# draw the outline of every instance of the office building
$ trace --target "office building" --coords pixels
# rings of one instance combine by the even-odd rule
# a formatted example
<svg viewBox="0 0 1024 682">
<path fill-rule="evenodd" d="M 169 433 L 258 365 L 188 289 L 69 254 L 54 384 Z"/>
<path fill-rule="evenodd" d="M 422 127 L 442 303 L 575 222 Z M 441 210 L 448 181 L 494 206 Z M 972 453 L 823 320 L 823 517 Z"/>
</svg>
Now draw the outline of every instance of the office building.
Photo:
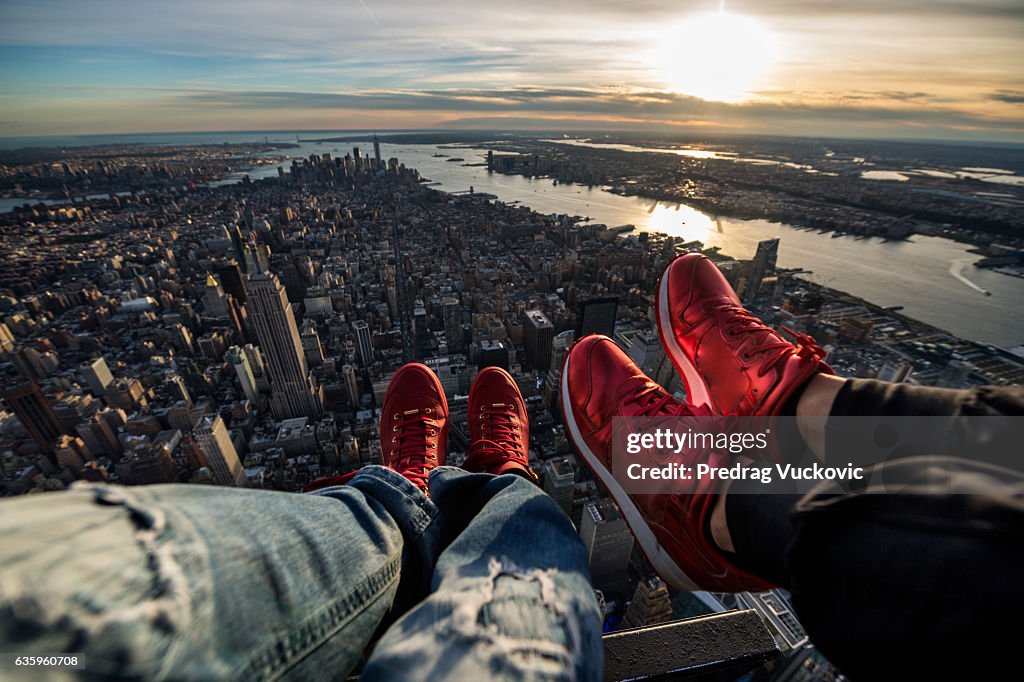
<svg viewBox="0 0 1024 682">
<path fill-rule="evenodd" d="M 612 501 L 604 499 L 586 504 L 584 508 L 579 532 L 586 548 L 593 584 L 607 595 L 628 595 L 628 581 L 627 570 L 634 540 L 632 533 Z"/>
<path fill-rule="evenodd" d="M 759 241 L 755 255 L 750 267 L 750 276 L 744 289 L 743 300 L 744 305 L 750 305 L 756 300 L 765 276 L 775 271 L 780 239 L 776 237 Z"/>
<path fill-rule="evenodd" d="M 302 347 L 296 322 L 284 288 L 276 276 L 270 273 L 260 272 L 249 277 L 248 300 L 249 315 L 265 359 L 271 386 L 271 410 L 276 420 L 302 416 L 317 417 L 322 413 L 320 392 L 309 370 Z"/>
<path fill-rule="evenodd" d="M 217 484 L 226 486 L 247 487 L 246 475 L 225 424 L 220 415 L 208 414 L 201 417 L 194 431 L 196 441 Z"/>
<path fill-rule="evenodd" d="M 622 622 L 623 628 L 635 628 L 672 621 L 673 613 L 670 595 L 664 582 L 659 577 L 652 577 L 640 581 L 634 593 Z"/>
<path fill-rule="evenodd" d="M 364 367 L 368 369 L 372 364 L 374 359 L 372 338 L 368 323 L 362 320 L 357 320 L 351 324 L 355 335 L 357 353 L 360 360 Z"/>
<path fill-rule="evenodd" d="M 619 299 L 613 295 L 604 297 L 594 297 L 582 300 L 579 304 L 576 325 L 577 339 L 590 334 L 599 334 L 614 338 L 615 323 Z"/>
<path fill-rule="evenodd" d="M 214 275 L 208 273 L 205 286 L 204 303 L 204 307 L 207 318 L 220 319 L 229 317 L 228 303 L 225 292 L 220 283 Z"/>
<path fill-rule="evenodd" d="M 235 371 L 243 392 L 248 400 L 254 403 L 258 402 L 259 392 L 255 375 L 249 361 L 249 356 L 240 346 L 232 346 L 228 350 L 225 356 L 225 360 Z"/>
<path fill-rule="evenodd" d="M 575 474 L 569 457 L 560 457 L 543 462 L 543 487 L 546 493 L 554 499 L 568 516 L 572 516 L 573 495 L 575 487 Z"/>
<path fill-rule="evenodd" d="M 106 393 L 107 389 L 113 382 L 114 378 L 108 366 L 104 357 L 100 356 L 91 362 L 81 367 L 80 372 L 95 397 L 100 397 Z"/>
<path fill-rule="evenodd" d="M 524 313 L 523 330 L 523 344 L 527 361 L 536 370 L 545 371 L 550 368 L 551 360 L 552 343 L 554 338 L 554 326 L 541 310 L 531 310 Z"/>
<path fill-rule="evenodd" d="M 348 400 L 352 407 L 358 407 L 360 395 L 355 369 L 351 364 L 345 364 L 342 368 L 342 375 Z"/>
<path fill-rule="evenodd" d="M 462 310 L 458 298 L 448 296 L 443 298 L 442 303 L 442 314 L 444 325 L 445 336 L 449 353 L 461 353 L 464 349 L 463 339 Z"/>
<path fill-rule="evenodd" d="M 42 451 L 51 455 L 51 461 L 56 464 L 56 460 L 53 456 L 57 439 L 65 433 L 65 428 L 37 384 L 33 382 L 26 382 L 4 391 L 3 396 L 5 401 Z"/>
</svg>

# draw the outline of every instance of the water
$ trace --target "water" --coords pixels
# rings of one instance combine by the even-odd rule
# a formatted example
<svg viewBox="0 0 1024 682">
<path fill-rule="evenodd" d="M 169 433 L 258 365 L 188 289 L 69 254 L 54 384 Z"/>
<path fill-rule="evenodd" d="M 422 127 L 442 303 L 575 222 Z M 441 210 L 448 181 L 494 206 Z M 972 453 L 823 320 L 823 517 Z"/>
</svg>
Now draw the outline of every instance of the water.
<svg viewBox="0 0 1024 682">
<path fill-rule="evenodd" d="M 784 267 L 800 267 L 813 271 L 807 278 L 884 306 L 904 305 L 904 313 L 964 338 L 1009 347 L 1024 344 L 1024 320 L 1018 303 L 1024 298 L 1024 280 L 971 266 L 978 257 L 967 252 L 967 246 L 941 238 L 916 237 L 906 242 L 885 242 L 879 239 L 837 238 L 762 220 L 717 219 L 689 206 L 613 194 L 603 189 L 561 184 L 556 186 L 549 180 L 488 173 L 483 165 L 486 150 L 432 145 L 391 144 L 381 135 L 382 154 L 386 158 L 394 156 L 435 183 L 434 187 L 448 191 L 467 191 L 471 185 L 476 191 L 492 194 L 507 202 L 516 201 L 542 213 L 574 213 L 611 226 L 634 224 L 638 231 L 662 232 L 720 247 L 725 254 L 740 258 L 751 258 L 760 239 L 781 236 L 779 264 Z M 303 157 L 313 153 L 346 154 L 356 145 L 372 153 L 370 140 L 357 143 L 302 143 L 298 149 L 282 150 L 280 156 Z M 253 179 L 277 175 L 277 165 L 266 165 L 249 173 Z M 295 142 L 295 133 L 268 134 L 271 140 Z M 264 133 L 253 133 L 230 141 L 263 141 Z M 183 136 L 174 143 L 195 143 L 209 139 Z M 465 162 L 450 162 L 434 153 L 465 158 Z"/>
</svg>

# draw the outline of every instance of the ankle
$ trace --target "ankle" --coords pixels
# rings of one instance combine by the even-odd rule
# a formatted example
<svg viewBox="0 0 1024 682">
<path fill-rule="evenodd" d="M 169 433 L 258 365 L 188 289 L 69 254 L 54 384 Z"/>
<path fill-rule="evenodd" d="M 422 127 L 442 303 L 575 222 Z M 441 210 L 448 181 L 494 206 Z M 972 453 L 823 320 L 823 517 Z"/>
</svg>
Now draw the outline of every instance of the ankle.
<svg viewBox="0 0 1024 682">
<path fill-rule="evenodd" d="M 794 412 L 798 429 L 805 443 L 820 460 L 825 461 L 825 427 L 836 397 L 847 380 L 828 374 L 818 373 L 805 384 L 796 404 Z"/>
<path fill-rule="evenodd" d="M 707 532 L 708 538 L 715 546 L 719 550 L 724 553 L 731 554 L 735 551 L 728 525 L 726 510 L 728 480 L 722 490 L 718 495 L 709 518 Z"/>
</svg>

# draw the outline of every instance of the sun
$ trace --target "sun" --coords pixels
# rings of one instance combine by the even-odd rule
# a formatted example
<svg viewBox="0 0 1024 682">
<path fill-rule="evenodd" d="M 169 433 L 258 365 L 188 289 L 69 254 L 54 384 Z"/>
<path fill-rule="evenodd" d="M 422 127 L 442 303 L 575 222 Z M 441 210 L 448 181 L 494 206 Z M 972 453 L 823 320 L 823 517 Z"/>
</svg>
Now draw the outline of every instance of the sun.
<svg viewBox="0 0 1024 682">
<path fill-rule="evenodd" d="M 689 17 L 666 28 L 656 40 L 650 55 L 651 66 L 659 78 L 673 91 L 713 101 L 738 102 L 751 99 L 754 90 L 761 86 L 777 59 L 777 47 L 774 35 L 755 19 L 722 11 Z"/>
</svg>

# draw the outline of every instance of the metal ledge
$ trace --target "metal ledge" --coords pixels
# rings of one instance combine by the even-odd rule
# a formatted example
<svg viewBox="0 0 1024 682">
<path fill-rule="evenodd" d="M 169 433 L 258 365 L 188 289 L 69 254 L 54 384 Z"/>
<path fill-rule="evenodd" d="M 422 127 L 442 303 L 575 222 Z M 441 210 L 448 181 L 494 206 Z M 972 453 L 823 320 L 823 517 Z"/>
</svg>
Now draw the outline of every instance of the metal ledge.
<svg viewBox="0 0 1024 682">
<path fill-rule="evenodd" d="M 727 612 L 612 633 L 603 637 L 606 682 L 681 680 L 731 680 L 779 655 L 779 647 L 755 610 Z"/>
</svg>

